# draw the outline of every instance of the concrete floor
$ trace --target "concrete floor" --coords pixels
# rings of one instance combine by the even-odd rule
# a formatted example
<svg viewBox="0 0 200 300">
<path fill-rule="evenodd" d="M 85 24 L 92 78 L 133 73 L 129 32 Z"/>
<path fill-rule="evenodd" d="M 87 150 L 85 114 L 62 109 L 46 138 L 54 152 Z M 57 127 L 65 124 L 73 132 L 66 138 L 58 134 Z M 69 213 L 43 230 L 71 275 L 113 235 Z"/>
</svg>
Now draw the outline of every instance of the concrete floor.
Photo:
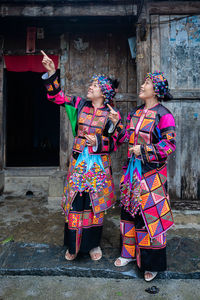
<svg viewBox="0 0 200 300">
<path fill-rule="evenodd" d="M 49 208 L 47 202 L 42 199 L 26 198 L 24 199 L 8 198 L 0 202 L 0 226 L 1 230 L 0 237 L 0 241 L 12 235 L 15 241 L 33 242 L 40 243 L 54 244 L 63 245 L 63 235 L 64 217 L 62 214 L 61 209 L 58 208 L 54 209 Z"/>
<path fill-rule="evenodd" d="M 147 283 L 143 280 L 135 279 L 134 280 L 128 279 L 113 279 L 68 277 L 64 276 L 46 277 L 32 276 L 0 276 L 0 300 L 27 300 L 31 299 L 44 300 L 62 300 L 66 299 L 75 300 L 79 299 L 82 300 L 109 300 L 137 300 L 199 300 L 200 298 L 200 280 L 156 280 L 152 283 Z M 159 287 L 159 293 L 154 295 L 149 294 L 144 290 L 153 286 Z"/>
<path fill-rule="evenodd" d="M 60 202 L 49 203 L 43 199 L 29 198 L 0 198 L 0 267 L 1 274 L 12 275 L 24 274 L 35 275 L 40 275 L 41 272 L 40 267 L 52 269 L 51 273 L 46 272 L 44 275 L 61 275 L 68 274 L 71 267 L 75 271 L 70 273 L 70 276 L 84 276 L 84 274 L 79 275 L 80 261 L 74 261 L 72 266 L 64 261 L 63 235 L 64 221 L 64 216 L 60 207 Z M 168 266 L 168 271 L 163 278 L 171 278 L 175 279 L 180 278 L 200 278 L 200 211 L 174 211 L 176 225 L 169 231 L 167 236 L 168 242 L 167 250 Z M 106 215 L 105 219 L 102 240 L 103 258 L 100 262 L 101 274 L 105 268 L 108 269 L 107 278 L 124 278 L 119 274 L 114 276 L 113 263 L 114 259 L 120 254 L 119 249 L 119 233 L 120 211 L 119 206 L 114 209 L 110 209 Z M 91 274 L 86 276 L 94 277 L 95 269 L 88 256 L 88 260 L 83 259 L 82 266 Z M 13 237 L 14 243 L 1 245 L 1 242 L 9 237 Z M 33 273 L 31 267 L 32 262 L 37 272 Z M 56 271 L 60 268 L 64 268 L 66 273 Z M 24 259 L 27 255 L 29 258 L 28 262 Z M 127 272 L 131 271 L 131 266 L 127 268 Z M 19 258 L 16 262 L 15 256 Z"/>
<path fill-rule="evenodd" d="M 12 236 L 15 242 L 40 243 L 63 246 L 64 215 L 60 206 L 60 201 L 58 201 L 53 205 L 43 199 L 27 198 L 7 198 L 0 202 L 0 242 L 8 237 Z M 120 211 L 119 207 L 114 209 L 110 209 L 106 215 L 103 238 L 102 244 L 109 247 L 119 247 L 119 233 Z"/>
<path fill-rule="evenodd" d="M 64 217 L 59 202 L 55 202 L 55 205 L 49 205 L 44 199 L 26 198 L 9 198 L 3 199 L 0 200 L 0 242 L 10 236 L 13 236 L 15 242 L 20 242 L 43 243 L 54 245 L 63 245 L 63 239 Z M 200 211 L 189 211 L 181 212 L 177 211 L 174 213 L 176 225 L 168 232 L 168 237 L 171 238 L 180 236 L 200 240 Z M 119 232 L 120 210 L 117 206 L 115 209 L 110 209 L 105 217 L 104 231 L 102 243 L 107 246 L 118 247 L 119 243 Z"/>
</svg>

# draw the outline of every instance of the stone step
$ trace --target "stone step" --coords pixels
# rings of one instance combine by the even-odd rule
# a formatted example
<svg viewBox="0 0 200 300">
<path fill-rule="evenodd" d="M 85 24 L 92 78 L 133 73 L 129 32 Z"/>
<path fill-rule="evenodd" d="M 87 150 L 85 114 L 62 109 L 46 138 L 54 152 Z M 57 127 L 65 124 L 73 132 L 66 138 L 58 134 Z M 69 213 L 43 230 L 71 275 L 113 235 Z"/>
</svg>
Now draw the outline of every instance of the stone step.
<svg viewBox="0 0 200 300">
<path fill-rule="evenodd" d="M 42 244 L 16 242 L 11 242 L 0 246 L 0 275 L 34 275 L 45 276 L 66 275 L 72 277 L 96 277 L 122 279 L 138 278 L 142 278 L 142 274 L 138 270 L 134 262 L 129 263 L 127 266 L 119 268 L 115 267 L 113 263 L 115 258 L 119 256 L 119 249 L 108 247 L 103 249 L 103 258 L 99 261 L 91 261 L 88 255 L 80 255 L 73 261 L 66 261 L 64 258 L 65 248 L 61 246 Z M 200 256 L 199 258 L 200 241 L 184 238 L 172 238 L 169 242 L 167 247 L 168 265 L 168 270 L 164 272 L 159 273 L 158 278 L 163 279 L 200 279 Z"/>
</svg>

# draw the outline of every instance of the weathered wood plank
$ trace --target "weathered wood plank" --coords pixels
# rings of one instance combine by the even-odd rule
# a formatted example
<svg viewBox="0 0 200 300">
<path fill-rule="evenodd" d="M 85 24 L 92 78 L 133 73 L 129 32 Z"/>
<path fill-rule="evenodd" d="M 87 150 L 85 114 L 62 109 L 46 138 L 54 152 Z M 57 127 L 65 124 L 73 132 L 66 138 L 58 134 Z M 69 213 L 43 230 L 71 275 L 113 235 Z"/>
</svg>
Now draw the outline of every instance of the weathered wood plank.
<svg viewBox="0 0 200 300">
<path fill-rule="evenodd" d="M 160 71 L 164 72 L 165 75 L 168 80 L 169 85 L 171 88 L 171 80 L 170 82 L 171 74 L 171 56 L 169 44 L 170 35 L 169 30 L 169 16 L 160 16 L 160 33 L 161 31 L 160 38 L 160 58 L 161 62 L 160 63 L 162 67 L 160 70 Z M 168 24 L 163 23 L 161 22 L 165 22 Z"/>
<path fill-rule="evenodd" d="M 99 32 L 97 36 L 97 34 L 92 36 L 91 43 L 92 47 L 92 51 L 91 55 L 93 56 L 93 74 L 90 75 L 97 74 L 103 74 L 108 75 L 109 71 L 109 54 L 110 56 L 109 49 L 109 44 L 108 37 L 107 33 L 103 33 Z"/>
<path fill-rule="evenodd" d="M 173 96 L 175 97 L 175 93 L 177 93 L 177 89 L 173 89 L 173 87 L 176 82 L 176 68 L 173 67 L 176 65 L 176 56 L 172 55 L 173 48 L 175 47 L 176 41 L 176 22 L 173 22 L 169 24 L 170 28 L 170 39 L 169 39 L 172 46 L 170 52 L 171 56 L 170 61 L 171 59 L 171 68 L 174 69 L 170 71 L 170 79 L 169 77 L 170 88 Z M 170 22 L 174 17 L 175 16 L 170 16 Z M 168 44 L 169 46 L 169 42 L 168 40 Z M 165 25 L 166 27 L 166 24 Z M 177 99 L 177 96 L 176 97 Z"/>
<path fill-rule="evenodd" d="M 147 5 L 148 14 L 170 14 L 168 15 L 175 14 L 196 14 L 200 13 L 200 5 L 199 1 L 162 1 L 162 3 L 159 3 L 155 1 L 156 2 L 149 2 Z"/>
<path fill-rule="evenodd" d="M 140 88 L 144 81 L 146 75 L 150 70 L 150 58 L 149 49 L 150 47 L 148 42 L 143 42 L 141 41 L 137 43 L 137 93 L 139 93 Z M 141 102 L 138 97 L 138 104 L 142 103 Z"/>
<path fill-rule="evenodd" d="M 93 65 L 88 65 L 89 61 L 89 57 L 93 49 L 92 50 L 91 39 L 92 41 L 91 36 L 90 34 L 79 33 L 81 34 L 70 34 L 69 39 L 70 37 L 70 48 L 69 71 L 69 80 L 70 84 L 69 88 L 70 94 L 76 94 L 74 95 L 84 96 L 86 93 L 86 86 L 91 78 L 89 78 L 89 72 L 88 72 L 91 68 L 93 71 Z"/>
<path fill-rule="evenodd" d="M 168 164 L 168 188 L 171 201 L 173 202 L 174 199 L 180 199 L 181 197 L 181 179 L 180 181 L 182 171 L 181 166 L 180 159 L 181 161 L 181 148 L 182 130 L 181 132 L 182 127 L 181 108 L 181 102 L 179 101 L 170 101 L 162 104 L 169 109 L 173 115 L 175 119 L 176 127 L 176 151 L 169 157 Z"/>
<path fill-rule="evenodd" d="M 136 94 L 137 92 L 137 85 L 136 68 L 136 60 L 131 58 L 131 55 L 129 47 L 128 46 L 127 61 L 127 93 L 132 93 Z"/>
<path fill-rule="evenodd" d="M 118 79 L 120 82 L 119 89 L 119 93 L 127 93 L 127 86 L 128 84 L 127 79 L 128 81 L 127 74 L 127 35 L 125 34 L 121 36 L 119 36 L 115 34 L 110 33 L 109 35 L 108 33 L 109 43 L 109 57 L 108 61 L 109 71 L 109 75 L 113 77 Z"/>
<path fill-rule="evenodd" d="M 155 70 L 160 70 L 160 47 L 161 43 L 160 36 L 160 16 L 156 15 L 152 16 L 151 17 L 151 69 L 154 73 Z"/>
<path fill-rule="evenodd" d="M 190 102 L 185 102 L 182 103 L 182 109 L 181 114 L 182 120 L 181 143 L 181 153 L 180 160 L 182 172 L 181 173 L 181 199 L 192 200 L 200 199 L 200 192 L 199 194 L 200 186 L 200 159 L 199 161 L 200 153 L 200 102 L 196 102 L 195 105 L 190 106 Z"/>
<path fill-rule="evenodd" d="M 188 33 L 186 30 L 186 25 L 187 21 L 185 17 L 184 19 L 174 22 L 171 23 L 171 27 L 174 27 L 174 31 L 176 30 L 175 42 L 174 40 L 170 38 L 169 43 L 171 49 L 171 53 L 173 64 L 173 71 L 174 77 L 171 83 L 171 88 L 177 89 L 179 90 L 188 88 L 188 76 L 190 72 L 191 68 L 192 61 L 188 54 L 189 49 L 188 40 Z"/>
<path fill-rule="evenodd" d="M 137 6 L 132 4 L 123 4 L 114 4 L 116 5 L 110 4 L 87 4 L 79 6 L 75 5 L 66 5 L 61 4 L 51 5 L 41 5 L 27 4 L 23 6 L 21 5 L 17 6 L 16 4 L 14 5 L 7 4 L 0 5 L 0 16 L 5 17 L 5 16 L 34 17 L 49 17 L 64 16 L 68 17 L 77 16 L 118 16 L 137 15 Z"/>
</svg>

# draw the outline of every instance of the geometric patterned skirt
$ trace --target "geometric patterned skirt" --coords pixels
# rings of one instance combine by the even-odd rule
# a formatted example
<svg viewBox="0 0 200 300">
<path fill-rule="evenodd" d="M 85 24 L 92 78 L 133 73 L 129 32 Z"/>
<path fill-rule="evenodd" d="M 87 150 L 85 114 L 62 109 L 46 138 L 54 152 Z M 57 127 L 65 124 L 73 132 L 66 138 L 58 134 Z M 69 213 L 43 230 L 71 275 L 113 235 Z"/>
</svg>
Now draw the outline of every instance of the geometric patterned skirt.
<svg viewBox="0 0 200 300">
<path fill-rule="evenodd" d="M 128 258 L 136 258 L 137 262 L 137 265 L 141 271 L 148 271 L 157 272 L 166 270 L 166 233 L 160 235 L 151 240 L 149 234 L 145 227 L 143 219 L 140 213 L 138 213 L 133 218 L 122 206 L 121 213 L 120 231 L 121 233 L 121 257 Z"/>
<path fill-rule="evenodd" d="M 68 222 L 67 219 L 65 223 L 64 236 L 64 244 L 68 249 L 70 254 L 77 254 L 79 251 L 83 253 L 88 253 L 92 249 L 100 246 L 100 242 L 102 233 L 104 216 L 104 212 L 94 215 L 91 204 L 90 197 L 88 192 L 84 192 L 80 193 L 78 192 L 72 204 L 72 207 L 69 213 L 68 218 Z"/>
</svg>

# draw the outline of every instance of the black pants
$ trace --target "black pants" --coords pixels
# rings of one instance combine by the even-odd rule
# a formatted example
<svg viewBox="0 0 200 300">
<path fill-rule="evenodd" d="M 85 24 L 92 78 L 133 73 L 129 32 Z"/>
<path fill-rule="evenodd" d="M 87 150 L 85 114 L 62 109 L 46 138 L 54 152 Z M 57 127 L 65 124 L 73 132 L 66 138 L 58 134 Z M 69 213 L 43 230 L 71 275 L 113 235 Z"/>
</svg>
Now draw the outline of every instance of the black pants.
<svg viewBox="0 0 200 300">
<path fill-rule="evenodd" d="M 64 235 L 64 245 L 66 245 L 69 250 L 69 254 L 75 254 L 79 252 L 88 253 L 92 249 L 99 246 L 101 238 L 103 226 L 104 214 L 103 212 L 98 214 L 94 215 L 91 204 L 89 193 L 85 192 L 81 193 L 78 192 L 73 202 L 72 207 L 69 213 L 68 220 L 65 224 Z"/>
<path fill-rule="evenodd" d="M 120 226 L 121 236 L 121 245 L 122 247 L 121 256 L 125 258 L 137 258 L 137 264 L 141 271 L 162 271 L 166 270 L 166 235 L 164 234 L 151 240 L 149 235 L 147 231 L 142 217 L 139 213 L 133 218 L 129 213 L 125 211 L 122 206 L 121 215 L 121 222 Z"/>
</svg>

